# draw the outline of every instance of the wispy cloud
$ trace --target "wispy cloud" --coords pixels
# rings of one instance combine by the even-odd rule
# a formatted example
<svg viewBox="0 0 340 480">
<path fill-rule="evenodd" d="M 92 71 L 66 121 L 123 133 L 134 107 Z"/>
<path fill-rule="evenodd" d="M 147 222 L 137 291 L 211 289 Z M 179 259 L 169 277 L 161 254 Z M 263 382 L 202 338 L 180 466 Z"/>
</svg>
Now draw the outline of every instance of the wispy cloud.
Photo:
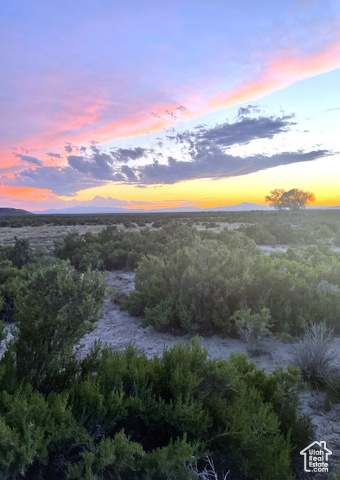
<svg viewBox="0 0 340 480">
<path fill-rule="evenodd" d="M 14 156 L 21 159 L 24 162 L 39 166 L 41 166 L 44 164 L 37 158 L 32 156 L 16 153 L 14 153 Z"/>
</svg>

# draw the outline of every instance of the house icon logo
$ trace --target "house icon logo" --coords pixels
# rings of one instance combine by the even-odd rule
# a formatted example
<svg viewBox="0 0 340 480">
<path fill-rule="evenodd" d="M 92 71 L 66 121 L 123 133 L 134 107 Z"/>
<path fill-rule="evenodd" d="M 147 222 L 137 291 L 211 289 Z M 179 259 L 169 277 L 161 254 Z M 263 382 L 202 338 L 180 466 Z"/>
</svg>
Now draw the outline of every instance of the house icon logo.
<svg viewBox="0 0 340 480">
<path fill-rule="evenodd" d="M 304 456 L 304 468 L 305 472 L 320 473 L 320 472 L 327 473 L 329 469 L 328 456 L 333 453 L 326 447 L 326 441 L 321 441 L 319 442 L 315 441 L 301 451 L 300 450 L 300 454 Z"/>
</svg>

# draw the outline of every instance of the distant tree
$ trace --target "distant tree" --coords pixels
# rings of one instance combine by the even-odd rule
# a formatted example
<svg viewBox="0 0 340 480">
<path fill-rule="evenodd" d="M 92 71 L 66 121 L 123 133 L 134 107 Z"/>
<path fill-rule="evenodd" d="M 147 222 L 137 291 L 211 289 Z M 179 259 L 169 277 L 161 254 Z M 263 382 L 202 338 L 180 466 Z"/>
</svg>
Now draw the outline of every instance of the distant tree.
<svg viewBox="0 0 340 480">
<path fill-rule="evenodd" d="M 307 205 L 312 203 L 315 201 L 315 197 L 314 193 L 295 188 L 288 191 L 281 189 L 275 189 L 271 191 L 269 195 L 265 197 L 265 201 L 279 210 L 299 210 L 303 208 Z"/>
</svg>

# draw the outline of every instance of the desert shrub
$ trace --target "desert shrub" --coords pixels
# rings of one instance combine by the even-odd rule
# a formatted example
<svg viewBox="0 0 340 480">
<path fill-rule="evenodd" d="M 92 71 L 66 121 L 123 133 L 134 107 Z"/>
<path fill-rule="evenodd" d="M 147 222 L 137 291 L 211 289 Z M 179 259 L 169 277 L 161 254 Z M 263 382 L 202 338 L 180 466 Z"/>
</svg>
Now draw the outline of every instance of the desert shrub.
<svg viewBox="0 0 340 480">
<path fill-rule="evenodd" d="M 142 256 L 153 254 L 164 255 L 175 252 L 179 248 L 183 246 L 192 244 L 194 240 L 198 235 L 195 229 L 181 224 L 177 222 L 165 222 L 163 228 L 157 231 L 144 230 L 140 232 L 119 232 L 116 227 L 108 227 L 97 235 L 88 233 L 82 236 L 76 233 L 70 233 L 64 239 L 56 241 L 54 252 L 56 257 L 64 260 L 68 259 L 75 268 L 80 271 L 84 271 L 89 267 L 92 269 L 105 269 L 109 270 L 122 269 L 132 270 L 136 268 Z"/>
<path fill-rule="evenodd" d="M 140 461 L 140 476 L 136 477 L 145 480 L 156 480 L 160 479 L 165 480 L 193 480 L 196 478 L 190 466 L 195 456 L 197 445 L 192 445 L 186 441 L 186 435 L 181 439 L 178 438 L 162 448 L 158 448 L 142 457 Z"/>
<path fill-rule="evenodd" d="M 135 291 L 130 294 L 127 307 L 132 314 L 145 315 L 144 325 L 151 325 L 163 330 L 197 332 L 208 334 L 215 332 L 223 335 L 237 332 L 235 322 L 231 318 L 236 311 L 243 309 L 257 312 L 265 307 L 271 311 L 272 322 L 272 331 L 288 333 L 292 335 L 301 334 L 310 320 L 319 323 L 326 317 L 328 325 L 336 327 L 340 313 L 338 298 L 340 286 L 340 258 L 328 249 L 312 246 L 300 251 L 289 250 L 287 254 L 282 253 L 267 256 L 258 249 L 253 241 L 235 232 L 223 232 L 217 234 L 205 232 L 201 234 L 202 238 L 196 236 L 190 239 L 187 246 L 175 249 L 170 248 L 166 256 L 161 250 L 155 255 L 149 254 L 141 258 L 136 271 Z M 172 246 L 172 240 L 167 244 Z"/>
<path fill-rule="evenodd" d="M 168 259 L 152 256 L 144 257 L 139 264 L 136 277 L 136 294 L 131 295 L 131 304 L 141 303 L 142 310 L 148 308 L 145 322 L 158 326 L 168 327 L 176 329 L 181 328 L 185 330 L 208 332 L 212 330 L 212 319 L 222 305 L 218 304 L 214 298 L 224 289 L 224 283 L 222 275 L 222 267 L 227 260 L 228 251 L 224 246 L 215 242 L 210 245 L 214 248 L 206 249 L 206 243 L 201 242 L 195 247 L 185 247 L 181 250 L 176 252 Z M 162 314 L 162 320 L 158 320 L 159 314 Z M 219 259 L 224 257 L 225 260 L 221 263 Z"/>
<path fill-rule="evenodd" d="M 158 221 L 155 221 L 152 223 L 152 227 L 156 229 L 162 228 L 164 224 L 165 223 L 161 220 L 156 220 Z"/>
<path fill-rule="evenodd" d="M 266 245 L 275 243 L 276 240 L 274 236 L 269 233 L 267 229 L 263 226 L 258 224 L 253 224 L 255 225 L 248 225 L 246 226 L 242 229 L 247 236 L 255 241 L 256 244 L 261 245 Z"/>
<path fill-rule="evenodd" d="M 102 251 L 103 264 L 107 270 L 119 270 L 123 269 L 132 270 L 136 267 L 140 258 L 140 254 L 131 248 L 127 249 L 117 247 L 117 245 L 109 243 L 103 246 Z"/>
<path fill-rule="evenodd" d="M 209 221 L 211 222 L 207 222 L 205 225 L 206 230 L 207 229 L 214 228 L 218 227 L 217 223 L 213 221 Z"/>
<path fill-rule="evenodd" d="M 323 385 L 326 379 L 334 370 L 336 365 L 337 355 L 335 351 L 331 350 L 331 345 L 333 338 L 333 329 L 328 328 L 325 322 L 318 324 L 312 324 L 306 331 L 302 339 L 297 342 L 293 348 L 294 362 L 301 370 L 303 378 L 312 385 Z"/>
<path fill-rule="evenodd" d="M 289 244 L 293 242 L 294 236 L 293 238 L 293 233 L 294 233 L 290 223 L 280 222 L 274 221 L 272 222 L 264 224 L 266 228 L 269 233 L 270 234 L 274 236 L 277 243 L 284 244 Z"/>
<path fill-rule="evenodd" d="M 115 225 L 109 225 L 99 233 L 97 237 L 99 242 L 102 244 L 110 242 L 111 240 L 115 238 L 115 237 L 118 232 L 117 226 Z"/>
<path fill-rule="evenodd" d="M 149 360 L 130 348 L 125 352 L 103 352 L 102 360 L 92 369 L 96 371 L 96 384 L 103 397 L 90 408 L 82 406 L 78 407 L 76 416 L 92 417 L 91 410 L 96 405 L 105 405 L 110 391 L 120 392 L 120 398 L 128 411 L 115 410 L 117 425 L 132 433 L 131 441 L 137 441 L 143 445 L 144 450 L 150 451 L 159 448 L 159 444 L 166 445 L 186 434 L 189 442 L 210 442 L 209 446 L 214 452 L 227 453 L 229 457 L 229 468 L 235 461 L 244 470 L 249 465 L 248 476 L 255 478 L 260 464 L 264 469 L 265 457 L 269 451 L 264 452 L 255 461 L 248 451 L 253 441 L 253 449 L 259 449 L 258 432 L 249 440 L 247 427 L 249 418 L 253 418 L 254 409 L 244 421 L 244 435 L 239 435 L 239 425 L 229 434 L 234 415 L 234 409 L 242 396 L 245 403 L 249 400 L 246 392 L 253 389 L 256 409 L 263 403 L 265 412 L 259 421 L 265 439 L 270 436 L 265 442 L 273 457 L 277 458 L 276 467 L 282 476 L 284 471 L 287 476 L 282 478 L 289 478 L 289 447 L 286 439 L 292 430 L 296 440 L 300 434 L 298 445 L 305 443 L 307 430 L 297 414 L 298 396 L 294 390 L 299 380 L 299 372 L 293 369 L 288 372 L 276 371 L 270 376 L 266 376 L 264 372 L 257 370 L 254 364 L 249 364 L 245 356 L 235 355 L 229 360 L 207 360 L 207 352 L 196 339 L 192 345 L 180 344 L 164 351 L 162 357 Z M 109 428 L 104 408 L 94 416 L 94 423 L 102 429 Z M 233 450 L 240 451 L 242 442 L 248 440 L 241 457 L 231 460 Z M 274 467 L 267 468 L 263 478 L 278 478 L 273 473 Z M 154 460 L 149 462 L 145 456 L 146 465 L 155 465 Z M 92 371 L 89 362 L 84 373 Z M 87 396 L 77 394 L 81 400 Z M 279 451 L 284 452 L 279 459 Z M 263 426 L 268 424 L 268 430 Z M 173 465 L 177 464 L 174 458 Z"/>
<path fill-rule="evenodd" d="M 88 268 L 93 269 L 101 269 L 103 266 L 103 261 L 101 257 L 101 246 L 96 236 L 90 233 L 86 233 L 83 237 L 76 233 L 70 233 L 60 242 L 59 240 L 55 244 L 55 248 L 54 252 L 57 257 L 64 260 L 68 259 L 75 268 L 80 271 L 86 271 Z"/>
<path fill-rule="evenodd" d="M 128 221 L 124 223 L 124 227 L 128 229 L 130 228 L 134 228 L 136 227 L 135 223 Z"/>
<path fill-rule="evenodd" d="M 70 402 L 72 406 L 72 410 L 75 417 L 81 425 L 85 427 L 87 431 L 93 436 L 100 436 L 109 433 L 121 420 L 127 418 L 128 410 L 124 397 L 125 393 L 123 388 L 117 386 L 116 391 L 104 392 L 100 381 L 94 377 L 89 377 L 80 381 L 74 383 L 71 391 Z"/>
<path fill-rule="evenodd" d="M 229 447 L 234 449 L 234 459 L 236 463 L 245 474 L 258 479 L 260 471 L 262 478 L 281 479 L 293 479 L 293 475 L 289 472 L 290 468 L 289 446 L 283 436 L 279 434 L 280 430 L 280 426 L 279 421 L 270 404 L 264 404 L 260 394 L 258 391 L 251 389 L 240 393 L 234 403 L 229 407 L 227 415 L 230 417 L 230 426 L 228 432 Z M 257 445 L 261 445 L 260 450 Z"/>
<path fill-rule="evenodd" d="M 42 466 L 47 463 L 49 455 L 59 449 L 65 453 L 75 447 L 77 443 L 90 440 L 82 427 L 78 426 L 71 412 L 67 406 L 67 394 L 57 395 L 50 395 L 46 400 L 40 392 L 33 391 L 30 385 L 18 389 L 13 395 L 3 391 L 0 396 L 0 475 L 2 480 L 12 480 L 20 477 L 25 478 L 30 468 L 34 473 L 30 478 L 39 478 L 34 472 L 34 467 L 38 462 Z M 62 478 L 62 472 L 56 467 L 53 478 Z"/>
<path fill-rule="evenodd" d="M 54 245 L 54 252 L 57 257 L 63 260 L 69 259 L 72 263 L 72 259 L 77 251 L 81 249 L 84 243 L 84 239 L 77 233 L 70 233 L 61 240 L 56 241 Z"/>
<path fill-rule="evenodd" d="M 95 345 L 91 353 L 79 362 L 70 382 L 66 384 L 63 392 L 43 395 L 28 385 L 9 388 L 10 358 L 15 366 L 16 361 L 10 350 L 6 358 L 0 360 L 1 393 L 0 398 L 0 472 L 5 480 L 13 480 L 21 474 L 26 479 L 48 478 L 73 479 L 81 478 L 135 480 L 183 479 L 195 478 L 192 465 L 210 453 L 212 460 L 217 458 L 221 469 L 239 472 L 246 478 L 258 480 L 260 471 L 264 480 L 291 478 L 290 459 L 290 435 L 294 442 L 295 451 L 306 444 L 306 427 L 300 436 L 302 421 L 298 414 L 298 397 L 299 371 L 290 367 L 286 373 L 280 368 L 268 375 L 247 360 L 247 356 L 234 354 L 227 360 L 209 360 L 207 351 L 196 337 L 191 344 L 179 344 L 150 359 L 131 345 L 121 352 Z M 3 377 L 3 367 L 9 371 Z"/>
<path fill-rule="evenodd" d="M 0 246 L 0 261 L 1 263 L 6 260 L 9 260 L 12 253 L 14 247 L 12 246 Z M 1 222 L 0 225 L 1 227 Z"/>
<path fill-rule="evenodd" d="M 15 357 L 18 380 L 31 382 L 34 387 L 43 387 L 49 389 L 48 383 L 50 379 L 58 377 L 57 372 L 66 377 L 67 373 L 66 365 L 71 364 L 73 347 L 83 335 L 94 329 L 93 324 L 99 317 L 99 312 L 104 300 L 105 285 L 99 272 L 88 272 L 78 275 L 75 271 L 66 261 L 49 267 L 39 267 L 26 279 L 16 277 L 17 292 L 14 303 L 15 311 L 16 329 L 9 348 Z"/>
<path fill-rule="evenodd" d="M 244 310 L 237 310 L 230 319 L 235 321 L 236 327 L 238 334 L 246 340 L 249 353 L 256 353 L 259 351 L 263 337 L 271 333 L 269 329 L 271 326 L 269 322 L 271 318 L 270 310 L 264 307 L 258 312 L 260 313 L 252 314 L 250 309 Z"/>
<path fill-rule="evenodd" d="M 139 443 L 129 441 L 123 431 L 115 434 L 114 439 L 102 437 L 98 444 L 93 446 L 91 450 L 84 450 L 82 453 L 82 461 L 75 465 L 70 465 L 68 469 L 67 480 L 85 479 L 104 479 L 111 480 L 126 478 L 126 475 L 130 476 L 137 468 L 137 460 L 145 455 L 143 449 Z"/>
<path fill-rule="evenodd" d="M 91 270 L 95 269 L 99 270 L 103 268 L 104 263 L 101 257 L 101 249 L 99 244 L 93 243 L 88 246 L 84 251 L 81 249 L 78 255 L 79 259 L 76 264 L 78 270 L 85 272 L 89 267 Z"/>
<path fill-rule="evenodd" d="M 332 230 L 326 225 L 322 224 L 306 224 L 299 228 L 294 229 L 293 234 L 293 242 L 298 244 L 305 245 L 330 245 L 333 234 Z"/>
<path fill-rule="evenodd" d="M 15 279 L 18 277 L 25 277 L 27 272 L 24 268 L 20 270 L 16 267 L 15 268 L 10 260 L 5 260 L 0 263 L 0 295 L 3 301 L 1 305 L 0 314 L 2 320 L 9 322 L 13 321 L 14 317 L 14 301 L 18 290 L 17 283 Z"/>
<path fill-rule="evenodd" d="M 25 239 L 19 239 L 16 237 L 14 237 L 15 241 L 15 245 L 12 251 L 11 250 L 10 259 L 15 267 L 21 268 L 25 265 L 30 261 L 31 253 L 30 245 L 29 244 L 29 240 Z"/>
</svg>

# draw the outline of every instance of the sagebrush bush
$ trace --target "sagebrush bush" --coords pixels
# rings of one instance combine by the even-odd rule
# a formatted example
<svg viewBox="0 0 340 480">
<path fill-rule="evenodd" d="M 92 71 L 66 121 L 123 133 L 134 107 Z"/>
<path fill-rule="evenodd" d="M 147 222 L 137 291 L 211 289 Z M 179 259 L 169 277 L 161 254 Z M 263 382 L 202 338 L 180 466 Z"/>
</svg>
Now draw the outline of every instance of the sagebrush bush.
<svg viewBox="0 0 340 480">
<path fill-rule="evenodd" d="M 81 479 L 122 480 L 185 480 L 198 478 L 191 467 L 209 453 L 213 461 L 217 458 L 219 469 L 239 473 L 245 478 L 268 480 L 291 479 L 290 454 L 293 445 L 296 451 L 308 442 L 308 430 L 304 419 L 298 415 L 299 370 L 290 367 L 286 372 L 279 368 L 269 375 L 247 360 L 246 355 L 234 354 L 227 360 L 219 359 L 209 360 L 207 351 L 196 337 L 191 344 L 179 344 L 150 359 L 131 345 L 121 352 L 114 352 L 97 344 L 89 355 L 79 362 L 64 391 L 57 393 L 52 389 L 61 385 L 49 376 L 51 394 L 43 395 L 28 384 L 24 387 L 10 383 L 15 371 L 15 357 L 8 354 L 0 363 L 0 379 L 2 392 L 0 396 L 0 477 L 9 480 L 16 480 L 20 476 L 27 480 Z"/>
<path fill-rule="evenodd" d="M 264 336 L 271 334 L 270 330 L 271 324 L 269 323 L 271 318 L 270 310 L 264 307 L 257 313 L 252 314 L 250 309 L 244 310 L 246 309 L 237 310 L 230 319 L 235 321 L 236 327 L 238 334 L 246 340 L 248 352 L 254 354 L 260 351 L 261 344 Z"/>
<path fill-rule="evenodd" d="M 340 270 L 339 257 L 328 250 L 313 246 L 306 249 L 267 256 L 260 251 L 252 240 L 233 231 L 224 231 L 219 234 L 204 232 L 194 238 L 190 245 L 170 250 L 165 254 L 161 251 L 142 256 L 136 271 L 135 291 L 130 293 L 127 306 L 131 314 L 145 315 L 144 325 L 152 325 L 160 330 L 195 332 L 205 335 L 215 333 L 225 335 L 238 333 L 232 318 L 236 311 L 249 309 L 253 312 L 258 312 L 263 308 L 270 309 L 271 315 L 272 331 L 278 333 L 301 334 L 306 324 L 312 319 L 315 323 L 322 322 L 326 316 L 329 326 L 336 326 L 340 313 L 339 293 L 340 285 Z M 173 240 L 169 231 L 168 245 L 172 245 Z"/>
<path fill-rule="evenodd" d="M 329 328 L 324 322 L 319 324 L 312 323 L 306 330 L 304 335 L 293 347 L 293 358 L 294 364 L 298 366 L 301 370 L 303 378 L 310 384 L 315 385 L 324 385 L 326 379 L 336 368 L 338 357 L 337 353 L 330 348 L 333 340 L 333 329 Z"/>
<path fill-rule="evenodd" d="M 106 286 L 103 282 L 100 272 L 86 272 L 80 275 L 66 261 L 59 264 L 45 267 L 40 266 L 26 279 L 20 277 L 16 278 L 16 296 L 14 301 L 16 326 L 13 333 L 14 337 L 8 345 L 8 352 L 4 355 L 15 355 L 16 376 L 19 382 L 29 382 L 36 388 L 49 388 L 48 384 L 60 376 L 61 389 L 69 374 L 66 368 L 76 361 L 72 352 L 74 346 L 82 336 L 94 329 L 94 322 L 100 318 L 100 309 L 103 303 Z"/>
</svg>

